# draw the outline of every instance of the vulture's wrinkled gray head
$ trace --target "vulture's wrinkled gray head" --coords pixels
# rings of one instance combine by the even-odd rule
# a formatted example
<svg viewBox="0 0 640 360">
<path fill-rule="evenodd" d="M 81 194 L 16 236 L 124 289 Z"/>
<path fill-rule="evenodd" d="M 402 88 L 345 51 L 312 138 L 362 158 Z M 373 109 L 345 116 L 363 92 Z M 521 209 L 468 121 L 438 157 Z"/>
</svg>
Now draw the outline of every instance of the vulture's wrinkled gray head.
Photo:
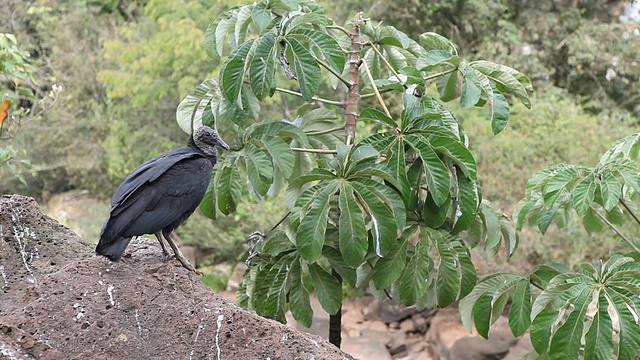
<svg viewBox="0 0 640 360">
<path fill-rule="evenodd" d="M 229 149 L 228 145 L 220 136 L 215 130 L 208 126 L 203 125 L 194 130 L 193 136 L 192 136 L 194 145 L 202 151 L 205 155 L 210 156 L 215 156 L 217 153 L 215 146 L 219 146 L 225 149 Z"/>
</svg>

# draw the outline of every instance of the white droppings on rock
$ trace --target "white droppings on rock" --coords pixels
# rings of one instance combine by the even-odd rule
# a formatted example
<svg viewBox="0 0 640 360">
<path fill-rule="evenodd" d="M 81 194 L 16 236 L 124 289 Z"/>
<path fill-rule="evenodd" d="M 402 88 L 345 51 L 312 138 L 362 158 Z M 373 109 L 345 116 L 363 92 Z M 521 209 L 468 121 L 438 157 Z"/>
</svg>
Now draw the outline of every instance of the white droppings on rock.
<svg viewBox="0 0 640 360">
<path fill-rule="evenodd" d="M 288 336 L 285 332 L 282 337 L 282 342 L 283 344 L 287 344 L 288 340 Z"/>
<path fill-rule="evenodd" d="M 220 314 L 222 315 L 219 315 L 216 322 L 217 326 L 215 338 L 215 342 L 217 351 L 217 359 L 220 360 L 221 358 L 221 351 L 219 343 L 219 337 L 220 329 L 222 325 L 222 322 L 224 318 L 224 315 Z"/>
<path fill-rule="evenodd" d="M 204 329 L 204 319 L 206 318 L 201 318 L 200 322 L 198 326 L 194 340 L 192 347 L 192 349 L 189 356 L 189 360 L 193 360 L 192 359 L 195 353 L 195 347 L 197 343 L 200 332 Z"/>
<path fill-rule="evenodd" d="M 48 339 L 47 339 L 42 335 L 44 334 L 40 334 L 37 341 L 40 343 L 43 343 L 49 346 L 51 346 L 51 345 Z"/>
<path fill-rule="evenodd" d="M 4 289 L 8 288 L 8 282 L 4 269 L 4 265 L 0 265 L 0 274 L 2 277 L 4 284 L 2 287 L 2 289 Z M 1 238 L 1 234 L 0 236 Z"/>
<path fill-rule="evenodd" d="M 113 285 L 109 285 L 107 288 L 107 294 L 108 292 L 110 302 L 112 306 L 115 306 L 115 302 L 113 297 L 113 293 L 114 287 Z"/>
<path fill-rule="evenodd" d="M 8 347 L 8 346 L 4 343 L 0 345 L 0 354 L 7 357 L 10 360 L 19 360 L 20 358 L 13 348 Z"/>
<path fill-rule="evenodd" d="M 320 348 L 320 345 L 315 340 L 311 339 L 308 340 L 313 343 L 317 348 Z"/>
<path fill-rule="evenodd" d="M 137 326 L 139 335 L 142 335 L 142 330 L 141 325 L 139 321 L 139 316 L 138 309 L 136 309 L 135 312 L 134 316 L 135 316 Z"/>
<path fill-rule="evenodd" d="M 13 213 L 11 215 L 14 224 L 12 228 L 12 234 L 18 243 L 19 250 L 21 254 L 22 260 L 25 267 L 29 273 L 34 274 L 28 262 L 33 259 L 33 253 L 31 252 L 27 253 L 27 246 L 26 237 L 35 238 L 35 233 L 27 227 L 20 224 L 18 215 Z"/>
</svg>

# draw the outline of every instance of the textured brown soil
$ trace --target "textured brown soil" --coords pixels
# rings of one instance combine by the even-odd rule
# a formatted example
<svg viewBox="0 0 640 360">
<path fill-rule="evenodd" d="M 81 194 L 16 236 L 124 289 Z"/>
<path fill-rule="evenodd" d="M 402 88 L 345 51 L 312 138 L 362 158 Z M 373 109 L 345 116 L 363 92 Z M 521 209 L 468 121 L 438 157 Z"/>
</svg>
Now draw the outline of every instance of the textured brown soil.
<svg viewBox="0 0 640 360">
<path fill-rule="evenodd" d="M 319 337 L 304 333 L 241 309 L 232 302 L 216 294 L 202 283 L 197 276 L 183 268 L 176 260 L 165 261 L 156 240 L 142 239 L 132 242 L 122 262 L 113 263 L 93 253 L 93 247 L 56 221 L 42 214 L 34 199 L 16 195 L 2 195 L 0 199 L 0 328 L 0 359 L 244 359 L 353 359 Z"/>
</svg>

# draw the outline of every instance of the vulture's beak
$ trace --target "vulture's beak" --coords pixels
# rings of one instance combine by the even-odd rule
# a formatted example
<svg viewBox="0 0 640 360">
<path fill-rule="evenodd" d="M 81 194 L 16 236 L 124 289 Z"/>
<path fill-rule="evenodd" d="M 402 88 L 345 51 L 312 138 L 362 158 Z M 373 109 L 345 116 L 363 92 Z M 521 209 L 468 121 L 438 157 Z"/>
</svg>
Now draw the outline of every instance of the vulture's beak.
<svg viewBox="0 0 640 360">
<path fill-rule="evenodd" d="M 230 147 L 229 146 L 221 137 L 218 137 L 218 145 L 223 148 L 227 150 L 229 150 Z"/>
</svg>

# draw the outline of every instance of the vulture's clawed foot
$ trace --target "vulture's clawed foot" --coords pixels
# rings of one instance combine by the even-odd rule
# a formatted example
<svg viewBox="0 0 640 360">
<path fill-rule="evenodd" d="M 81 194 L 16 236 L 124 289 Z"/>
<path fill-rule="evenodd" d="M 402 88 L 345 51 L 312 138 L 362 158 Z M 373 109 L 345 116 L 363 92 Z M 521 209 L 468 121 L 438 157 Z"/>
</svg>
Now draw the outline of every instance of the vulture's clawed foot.
<svg viewBox="0 0 640 360">
<path fill-rule="evenodd" d="M 175 258 L 175 255 L 173 254 L 165 254 L 164 257 L 164 261 L 167 262 L 168 262 L 174 258 Z"/>
<path fill-rule="evenodd" d="M 204 274 L 203 273 L 196 269 L 187 259 L 182 256 L 177 256 L 176 254 L 175 258 L 181 263 L 183 267 L 191 271 L 200 276 Z"/>
</svg>

